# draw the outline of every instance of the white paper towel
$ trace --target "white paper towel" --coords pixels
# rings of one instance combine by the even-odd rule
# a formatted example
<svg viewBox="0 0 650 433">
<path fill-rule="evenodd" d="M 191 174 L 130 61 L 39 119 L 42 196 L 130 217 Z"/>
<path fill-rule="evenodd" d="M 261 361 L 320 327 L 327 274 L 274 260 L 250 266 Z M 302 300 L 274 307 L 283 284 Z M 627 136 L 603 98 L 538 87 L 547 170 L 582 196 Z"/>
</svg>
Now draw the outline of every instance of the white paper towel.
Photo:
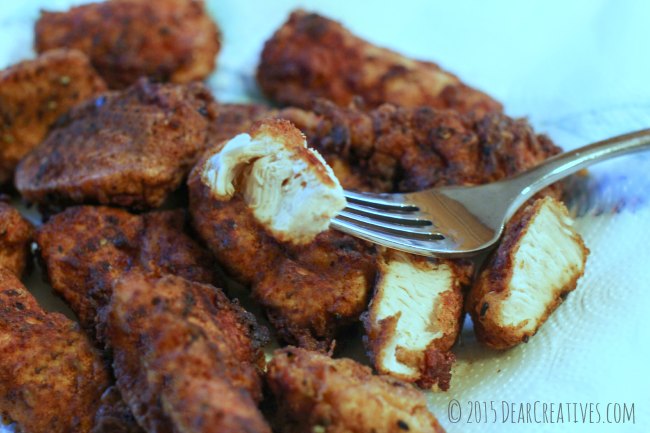
<svg viewBox="0 0 650 433">
<path fill-rule="evenodd" d="M 545 132 L 566 150 L 617 134 L 650 126 L 650 62 L 647 49 L 650 38 L 650 2 L 589 1 L 479 2 L 475 1 L 443 2 L 405 0 L 385 6 L 379 2 L 277 0 L 273 1 L 208 1 L 210 10 L 224 31 L 224 44 L 217 72 L 209 82 L 222 101 L 246 101 L 259 97 L 252 75 L 263 43 L 295 7 L 318 11 L 341 21 L 357 34 L 415 57 L 437 61 L 469 83 L 484 90 L 503 102 L 509 115 L 528 116 L 538 132 Z M 576 225 L 591 251 L 585 275 L 576 289 L 529 343 L 499 354 L 476 345 L 469 320 L 465 324 L 450 392 L 430 395 L 431 408 L 449 432 L 548 432 L 599 431 L 607 432 L 650 431 L 650 376 L 645 368 L 650 358 L 650 336 L 644 319 L 650 308 L 650 223 L 649 186 L 650 154 L 641 154 L 603 163 L 591 170 L 592 174 L 575 200 L 579 214 Z M 3 3 L 0 12 L 0 68 L 32 55 L 32 27 L 40 8 L 55 10 L 83 2 L 68 0 L 25 0 Z M 635 424 L 590 423 L 582 418 L 582 410 L 595 409 L 590 421 L 607 420 L 607 403 L 634 404 Z M 510 423 L 511 412 L 504 410 L 504 402 L 519 415 L 520 405 L 539 403 L 555 407 L 544 423 L 535 423 L 535 412 L 531 412 L 531 423 Z M 49 307 L 62 309 L 35 274 L 26 282 Z M 449 420 L 448 411 L 451 400 L 459 402 L 461 420 Z M 468 423 L 470 406 L 480 409 L 479 423 Z M 549 422 L 558 419 L 558 405 L 563 406 L 563 424 Z M 453 402 L 452 417 L 460 415 Z M 0 426 L 0 433 L 12 430 Z"/>
</svg>

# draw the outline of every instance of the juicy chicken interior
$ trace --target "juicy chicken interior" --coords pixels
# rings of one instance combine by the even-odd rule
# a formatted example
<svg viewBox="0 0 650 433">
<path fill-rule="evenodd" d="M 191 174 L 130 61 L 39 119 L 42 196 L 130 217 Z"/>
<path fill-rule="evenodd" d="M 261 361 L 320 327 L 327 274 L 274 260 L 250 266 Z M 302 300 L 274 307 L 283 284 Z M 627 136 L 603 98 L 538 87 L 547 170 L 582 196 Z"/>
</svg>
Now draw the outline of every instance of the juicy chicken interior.
<svg viewBox="0 0 650 433">
<path fill-rule="evenodd" d="M 77 6 L 65 12 L 43 12 L 35 27 L 35 48 L 39 53 L 55 48 L 73 48 L 83 51 L 111 88 L 117 89 L 127 87 L 144 75 L 155 81 L 168 81 L 183 83 L 204 79 L 214 70 L 216 57 L 221 45 L 219 30 L 208 14 L 202 0 L 111 0 Z"/>
<path fill-rule="evenodd" d="M 265 343 L 265 333 L 257 327 L 253 316 L 231 301 L 217 288 L 170 275 L 159 277 L 131 272 L 116 283 L 108 314 L 108 340 L 113 352 L 115 373 L 118 387 L 139 423 L 149 432 L 259 432 L 270 433 L 270 429 L 255 404 L 261 399 L 261 383 L 260 370 L 264 361 L 261 345 Z"/>
<path fill-rule="evenodd" d="M 93 427 L 95 414 L 99 406 L 102 393 L 108 385 L 109 378 L 102 358 L 76 324 L 61 314 L 45 312 L 13 273 L 0 266 L 0 416 L 3 421 L 16 423 L 19 430 L 25 433 L 68 433 L 72 432 L 89 433 Z"/>
<path fill-rule="evenodd" d="M 537 200 L 521 211 L 507 224 L 501 243 L 492 256 L 469 293 L 466 308 L 472 317 L 477 338 L 487 346 L 496 349 L 506 349 L 529 340 L 569 293 L 575 289 L 578 280 L 583 274 L 588 251 L 581 237 L 572 227 L 573 222 L 563 204 L 550 197 Z"/>
<path fill-rule="evenodd" d="M 354 35 L 338 23 L 320 15 L 299 10 L 292 13 L 288 19 L 265 44 L 257 72 L 257 79 L 265 94 L 281 104 L 310 108 L 314 98 L 321 97 L 328 99 L 341 106 L 348 106 L 358 95 L 372 108 L 387 102 L 406 107 L 430 106 L 439 109 L 452 109 L 464 113 L 472 111 L 480 116 L 486 113 L 501 111 L 501 104 L 484 93 L 465 85 L 454 75 L 444 70 L 434 63 L 410 59 L 393 51 L 376 46 Z"/>
<path fill-rule="evenodd" d="M 16 187 L 27 201 L 51 206 L 90 203 L 108 204 L 142 209 L 159 207 L 170 192 L 177 189 L 205 148 L 210 114 L 209 107 L 214 104 L 211 94 L 203 85 L 197 83 L 189 85 L 155 84 L 142 80 L 125 91 L 107 93 L 73 108 L 43 142 L 24 158 L 17 169 Z"/>
<path fill-rule="evenodd" d="M 2 202 L 2 197 L 0 197 L 0 268 L 4 268 L 11 272 L 19 278 L 23 275 L 30 258 L 30 246 L 33 234 L 33 227 L 17 210 L 7 203 Z"/>
<path fill-rule="evenodd" d="M 221 150 L 208 158 L 201 175 L 202 181 L 208 185 L 217 200 L 230 200 L 237 189 L 258 221 L 278 240 L 302 244 L 310 242 L 320 233 L 328 229 L 331 219 L 344 208 L 346 203 L 341 186 L 330 168 L 316 151 L 308 148 L 303 135 L 289 122 L 281 120 L 270 120 L 259 124 L 249 133 L 239 134 L 226 143 Z"/>
<path fill-rule="evenodd" d="M 330 433 L 402 433 L 406 431 L 428 433 L 445 432 L 436 419 L 429 411 L 423 394 L 402 381 L 386 376 L 375 376 L 369 368 L 349 359 L 333 359 L 319 353 L 291 347 L 276 351 L 267 369 L 266 381 L 271 392 L 276 399 L 278 407 L 273 415 L 277 431 L 283 433 L 302 433 L 307 432 Z"/>
<path fill-rule="evenodd" d="M 105 83 L 94 70 L 84 54 L 76 50 L 57 49 L 44 53 L 35 59 L 23 61 L 7 68 L 0 72 L 0 185 L 12 180 L 14 171 L 19 161 L 45 138 L 48 131 L 58 118 L 78 103 L 106 90 Z"/>
<path fill-rule="evenodd" d="M 378 373 L 391 375 L 409 382 L 416 382 L 423 388 L 435 387 L 444 390 L 449 388 L 451 376 L 451 367 L 454 357 L 450 351 L 460 331 L 463 308 L 463 287 L 467 285 L 469 277 L 469 268 L 458 261 L 430 259 L 388 249 L 379 261 L 378 275 L 369 309 L 363 319 L 366 331 L 369 354 Z"/>
</svg>

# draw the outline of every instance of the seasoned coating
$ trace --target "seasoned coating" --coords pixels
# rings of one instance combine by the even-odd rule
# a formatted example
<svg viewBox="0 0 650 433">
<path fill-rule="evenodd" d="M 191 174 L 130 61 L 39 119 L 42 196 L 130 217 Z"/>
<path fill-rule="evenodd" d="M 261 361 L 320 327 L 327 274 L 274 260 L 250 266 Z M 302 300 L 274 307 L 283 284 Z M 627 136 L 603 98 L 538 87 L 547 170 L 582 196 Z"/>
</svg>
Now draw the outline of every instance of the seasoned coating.
<svg viewBox="0 0 650 433">
<path fill-rule="evenodd" d="M 86 433 L 91 430 L 95 413 L 100 403 L 100 396 L 108 384 L 107 372 L 101 357 L 75 323 L 59 313 L 47 313 L 41 309 L 34 298 L 13 274 L 6 269 L 0 268 L 0 415 L 5 421 L 16 422 L 23 433 L 68 433 L 72 432 Z"/>
<path fill-rule="evenodd" d="M 318 353 L 292 347 L 277 350 L 267 369 L 267 384 L 277 401 L 278 409 L 275 414 L 274 426 L 279 433 L 301 433 L 308 432 L 331 433 L 363 433 L 444 432 L 435 417 L 429 412 L 424 395 L 405 383 L 387 376 L 374 376 L 370 369 L 350 359 L 333 359 Z"/>
<path fill-rule="evenodd" d="M 229 274 L 238 281 L 251 286 L 253 297 L 263 306 L 268 317 L 282 339 L 291 343 L 318 350 L 327 350 L 339 330 L 344 326 L 357 320 L 366 307 L 375 272 L 375 250 L 373 246 L 344 234 L 331 230 L 321 233 L 310 243 L 303 245 L 283 243 L 272 237 L 256 219 L 248 205 L 238 193 L 229 201 L 222 201 L 215 198 L 212 191 L 200 178 L 206 161 L 213 152 L 208 152 L 203 160 L 198 163 L 189 178 L 190 204 L 193 226 Z"/>
<path fill-rule="evenodd" d="M 203 0 L 112 0 L 104 2 L 87 4 L 75 7 L 65 12 L 43 12 L 35 27 L 35 48 L 39 52 L 61 47 L 78 49 L 84 52 L 112 89 L 126 88 L 143 75 L 155 81 L 167 81 L 182 83 L 205 79 L 214 69 L 216 56 L 220 49 L 221 39 L 218 28 L 207 13 Z"/>
<path fill-rule="evenodd" d="M 463 308 L 463 289 L 469 282 L 471 267 L 460 261 L 427 258 L 390 250 L 383 252 L 379 265 L 377 281 L 368 311 L 363 317 L 369 356 L 377 372 L 381 374 L 388 374 L 409 382 L 416 382 L 420 387 L 448 390 L 451 378 L 451 365 L 455 359 L 450 351 L 457 338 L 461 328 Z"/>
<path fill-rule="evenodd" d="M 30 246 L 33 235 L 33 226 L 27 220 L 23 218 L 19 212 L 8 204 L 3 202 L 0 196 L 0 267 L 8 270 L 19 278 L 22 276 L 30 258 Z"/>
<path fill-rule="evenodd" d="M 35 59 L 18 63 L 0 72 L 0 185 L 11 180 L 16 166 L 20 160 L 43 140 L 56 120 L 76 104 L 106 90 L 106 85 L 92 67 L 84 54 L 76 50 L 59 49 L 44 53 Z"/>
<path fill-rule="evenodd" d="M 545 136 L 536 134 L 524 119 L 513 119 L 501 114 L 490 114 L 479 120 L 447 110 L 437 110 L 426 107 L 407 109 L 386 104 L 368 113 L 354 107 L 342 108 L 321 100 L 313 112 L 293 108 L 282 110 L 278 115 L 291 121 L 306 134 L 309 144 L 323 155 L 345 188 L 382 192 L 400 192 L 415 191 L 438 186 L 483 184 L 512 176 L 561 151 Z"/>
<path fill-rule="evenodd" d="M 406 107 L 428 106 L 439 109 L 451 109 L 464 113 L 473 111 L 479 117 L 487 113 L 501 111 L 502 105 L 484 93 L 465 85 L 454 75 L 442 69 L 434 63 L 410 59 L 390 50 L 376 46 L 352 34 L 339 23 L 319 15 L 299 10 L 292 13 L 286 23 L 266 42 L 257 72 L 258 82 L 266 95 L 281 104 L 309 108 L 316 97 L 326 98 L 342 106 L 348 106 L 356 96 L 361 96 L 368 107 L 375 107 L 387 102 Z"/>
<path fill-rule="evenodd" d="M 100 406 L 95 415 L 94 426 L 91 433 L 145 433 L 137 423 L 131 411 L 122 398 L 121 394 L 115 385 L 111 385 L 101 396 Z"/>
<path fill-rule="evenodd" d="M 578 280 L 583 274 L 588 251 L 581 237 L 572 227 L 572 221 L 564 205 L 551 197 L 545 197 L 537 200 L 516 214 L 506 226 L 501 243 L 490 259 L 469 293 L 465 307 L 472 317 L 478 341 L 493 349 L 508 349 L 522 342 L 527 342 L 538 330 L 569 293 L 575 289 Z"/>
<path fill-rule="evenodd" d="M 187 85 L 155 84 L 142 80 L 124 92 L 110 92 L 74 108 L 51 132 L 48 137 L 21 162 L 16 172 L 16 186 L 26 200 L 40 204 L 61 205 L 95 203 L 137 208 L 154 208 L 161 205 L 169 193 L 178 188 L 205 146 L 209 116 L 206 107 L 213 103 L 210 93 L 202 84 Z"/>
<path fill-rule="evenodd" d="M 261 104 L 217 104 L 215 109 L 216 113 L 209 126 L 208 135 L 209 148 L 211 149 L 239 134 L 247 131 L 251 129 L 254 123 L 272 115 L 276 112 Z"/>
<path fill-rule="evenodd" d="M 81 206 L 70 208 L 54 216 L 37 231 L 36 240 L 48 279 L 54 290 L 65 299 L 80 320 L 81 324 L 93 334 L 98 321 L 96 317 L 99 310 L 106 306 L 111 296 L 113 283 L 130 269 L 137 268 L 160 275 L 169 273 L 181 276 L 193 281 L 219 284 L 211 255 L 199 245 L 188 235 L 185 212 L 181 210 L 153 212 L 140 215 L 134 215 L 120 209 L 104 207 Z"/>
<path fill-rule="evenodd" d="M 265 343 L 265 334 L 258 328 L 253 316 L 231 301 L 217 288 L 169 275 L 160 278 L 132 271 L 116 283 L 108 314 L 108 341 L 113 351 L 115 372 L 119 389 L 140 424 L 149 432 L 271 432 L 255 404 L 261 400 L 261 382 L 260 373 L 264 360 L 260 346 Z"/>
</svg>

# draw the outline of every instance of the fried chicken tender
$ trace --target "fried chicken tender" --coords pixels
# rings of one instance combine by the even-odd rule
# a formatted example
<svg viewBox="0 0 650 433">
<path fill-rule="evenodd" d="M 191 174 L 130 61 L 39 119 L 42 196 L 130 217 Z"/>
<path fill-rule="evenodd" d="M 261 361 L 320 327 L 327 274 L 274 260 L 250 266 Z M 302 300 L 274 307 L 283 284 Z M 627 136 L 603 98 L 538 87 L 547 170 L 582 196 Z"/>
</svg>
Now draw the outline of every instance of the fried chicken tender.
<svg viewBox="0 0 650 433">
<path fill-rule="evenodd" d="M 59 313 L 48 313 L 42 310 L 33 297 L 14 275 L 6 269 L 0 268 L 0 414 L 3 420 L 17 423 L 19 430 L 25 433 L 86 433 L 91 430 L 95 413 L 99 406 L 102 393 L 108 384 L 108 377 L 102 358 L 76 324 Z"/>
<path fill-rule="evenodd" d="M 91 433 L 145 433 L 137 423 L 130 409 L 125 403 L 117 386 L 112 385 L 101 395 L 100 406 L 95 415 L 94 426 Z"/>
<path fill-rule="evenodd" d="M 149 432 L 271 432 L 255 404 L 261 400 L 261 385 L 260 370 L 264 361 L 261 345 L 265 343 L 265 334 L 258 328 L 253 316 L 231 301 L 219 289 L 169 275 L 160 278 L 132 271 L 116 283 L 108 317 L 108 337 L 114 356 L 114 366 L 118 385 L 126 401 L 141 425 Z"/>
<path fill-rule="evenodd" d="M 78 317 L 82 326 L 93 334 L 98 322 L 97 314 L 108 304 L 111 296 L 113 283 L 129 270 L 136 268 L 155 274 L 175 274 L 197 282 L 219 284 L 212 256 L 188 235 L 185 212 L 181 210 L 153 212 L 139 215 L 133 215 L 124 210 L 105 207 L 81 206 L 70 208 L 54 216 L 37 231 L 36 240 L 45 271 L 55 292 L 64 298 Z"/>
<path fill-rule="evenodd" d="M 30 246 L 33 235 L 33 226 L 15 209 L 8 204 L 3 202 L 0 196 L 0 268 L 4 268 L 13 273 L 19 278 L 22 276 L 30 258 Z"/>
<path fill-rule="evenodd" d="M 374 294 L 367 313 L 364 313 L 363 320 L 367 336 L 366 341 L 370 357 L 378 373 L 391 375 L 409 382 L 416 382 L 420 387 L 448 390 L 451 378 L 451 366 L 455 358 L 450 351 L 457 338 L 461 328 L 463 308 L 463 289 L 469 282 L 471 268 L 458 261 L 432 259 L 387 249 L 381 257 Z"/>
<path fill-rule="evenodd" d="M 155 81 L 168 81 L 183 83 L 204 79 L 214 70 L 216 56 L 220 50 L 221 38 L 218 28 L 206 11 L 202 0 L 112 0 L 104 2 L 87 4 L 75 7 L 66 12 L 43 12 L 35 27 L 35 47 L 38 52 L 60 47 L 75 48 L 84 52 L 111 88 L 118 89 L 127 87 L 144 75 Z"/>
<path fill-rule="evenodd" d="M 310 109 L 314 97 L 323 97 L 343 106 L 349 105 L 356 96 L 361 96 L 370 108 L 387 102 L 406 107 L 430 106 L 439 109 L 452 109 L 464 113 L 472 111 L 481 116 L 487 113 L 501 111 L 502 105 L 484 93 L 465 85 L 454 75 L 442 69 L 434 63 L 410 59 L 390 50 L 376 46 L 354 35 L 337 22 L 316 14 L 300 10 L 292 12 L 287 22 L 265 43 L 257 73 L 258 82 L 267 96 L 283 105 L 292 105 Z"/>
<path fill-rule="evenodd" d="M 228 140 L 241 133 L 249 131 L 256 122 L 268 117 L 271 117 L 277 112 L 261 104 L 217 104 L 215 108 L 216 113 L 208 128 L 208 135 L 209 149 L 213 149 L 220 144 Z"/>
<path fill-rule="evenodd" d="M 469 293 L 466 307 L 472 318 L 477 339 L 492 349 L 507 349 L 529 340 L 538 330 L 569 293 L 575 289 L 578 280 L 583 274 L 588 251 L 581 237 L 572 226 L 573 222 L 564 205 L 551 197 L 544 197 L 537 200 L 516 214 L 506 226 L 501 243 L 490 259 Z"/>
<path fill-rule="evenodd" d="M 16 186 L 26 200 L 45 205 L 63 205 L 89 203 L 107 204 L 141 209 L 159 207 L 168 195 L 179 187 L 205 147 L 209 117 L 206 107 L 214 103 L 211 94 L 202 84 L 185 85 L 155 84 L 142 80 L 125 91 L 107 93 L 72 109 L 43 142 L 20 162 L 16 175 Z"/>
<path fill-rule="evenodd" d="M 78 103 L 106 90 L 106 85 L 92 67 L 84 54 L 76 50 L 59 49 L 47 52 L 32 60 L 27 60 L 16 64 L 0 72 L 0 185 L 11 180 L 16 166 L 20 160 L 43 140 L 52 124 L 72 107 Z"/>
<path fill-rule="evenodd" d="M 254 298 L 263 306 L 267 315 L 283 340 L 313 349 L 328 350 L 338 331 L 344 326 L 357 320 L 366 307 L 375 272 L 375 250 L 373 246 L 344 234 L 329 230 L 318 234 L 314 240 L 305 244 L 279 240 L 257 218 L 241 192 L 235 192 L 231 199 L 226 201 L 217 197 L 210 184 L 203 179 L 208 162 L 222 149 L 218 146 L 205 155 L 192 172 L 189 182 L 191 215 L 194 227 L 230 275 L 238 281 L 251 286 Z M 262 124 L 253 128 L 250 134 L 254 138 L 260 134 L 271 140 L 282 139 L 283 130 Z M 278 189 L 285 188 L 279 183 Z"/>
<path fill-rule="evenodd" d="M 424 395 L 405 383 L 387 376 L 374 376 L 370 369 L 350 359 L 333 359 L 318 353 L 291 347 L 276 351 L 272 360 L 268 365 L 266 379 L 273 396 L 277 399 L 278 408 L 275 417 L 277 431 L 283 433 L 317 432 L 322 433 L 363 433 L 444 432 L 435 417 L 429 412 Z"/>
</svg>

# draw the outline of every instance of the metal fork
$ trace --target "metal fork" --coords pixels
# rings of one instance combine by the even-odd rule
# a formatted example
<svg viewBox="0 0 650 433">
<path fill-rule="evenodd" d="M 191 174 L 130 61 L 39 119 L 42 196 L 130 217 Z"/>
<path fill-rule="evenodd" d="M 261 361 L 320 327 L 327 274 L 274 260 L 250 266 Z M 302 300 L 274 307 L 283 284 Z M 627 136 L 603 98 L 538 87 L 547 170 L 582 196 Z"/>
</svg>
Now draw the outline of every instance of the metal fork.
<svg viewBox="0 0 650 433">
<path fill-rule="evenodd" d="M 420 255 L 440 257 L 465 257 L 477 254 L 495 245 L 501 235 L 505 224 L 521 205 L 543 188 L 594 163 L 620 155 L 650 149 L 650 128 L 605 140 L 552 157 L 535 167 L 508 179 L 479 186 L 464 187 L 456 186 L 435 188 L 413 193 L 397 194 L 380 194 L 345 192 L 348 206 L 331 221 L 333 228 L 363 239 L 398 250 Z"/>
</svg>

